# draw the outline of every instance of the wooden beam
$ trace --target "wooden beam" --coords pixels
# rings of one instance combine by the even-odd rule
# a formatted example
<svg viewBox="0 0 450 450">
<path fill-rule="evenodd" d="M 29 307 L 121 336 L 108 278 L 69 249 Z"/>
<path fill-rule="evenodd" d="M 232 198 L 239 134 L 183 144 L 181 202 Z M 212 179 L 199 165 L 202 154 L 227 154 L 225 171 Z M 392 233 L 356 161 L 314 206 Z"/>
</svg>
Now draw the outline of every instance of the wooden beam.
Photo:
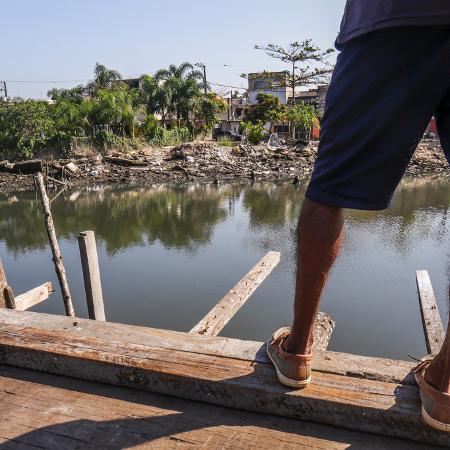
<svg viewBox="0 0 450 450">
<path fill-rule="evenodd" d="M 15 309 L 19 311 L 24 311 L 49 298 L 50 294 L 54 292 L 53 287 L 51 282 L 47 282 L 42 285 L 30 290 L 23 294 L 19 295 L 15 298 Z"/>
<path fill-rule="evenodd" d="M 138 344 L 145 343 L 150 346 L 171 350 L 176 350 L 226 358 L 238 359 L 255 363 L 269 363 L 264 343 L 259 342 L 242 340 L 223 337 L 201 337 L 187 333 L 109 322 L 99 322 L 86 319 L 76 318 L 76 325 L 74 320 L 60 315 L 47 314 L 26 311 L 22 312 L 0 309 L 0 327 L 6 325 L 25 326 L 51 332 L 56 332 L 74 329 L 80 335 L 91 338 L 106 338 L 127 343 Z M 329 351 L 318 351 L 313 357 L 313 370 L 321 372 L 359 378 L 404 384 L 415 385 L 414 377 L 411 372 L 416 365 L 415 363 L 382 358 L 376 358 Z"/>
<path fill-rule="evenodd" d="M 445 340 L 445 333 L 438 307 L 431 283 L 428 272 L 425 270 L 418 270 L 416 273 L 417 287 L 418 285 L 419 300 L 426 344 L 428 352 L 434 355 L 438 354 Z"/>
<path fill-rule="evenodd" d="M 99 267 L 95 235 L 94 231 L 82 231 L 78 237 L 79 248 L 83 273 L 86 297 L 88 309 L 89 318 L 95 320 L 104 321 L 106 320 L 105 315 L 100 272 Z"/>
<path fill-rule="evenodd" d="M 252 294 L 272 271 L 280 261 L 280 253 L 276 252 L 269 252 L 224 296 L 217 304 L 201 321 L 190 330 L 190 333 L 205 336 L 217 336 L 223 329 L 226 325 L 245 303 Z"/>
<path fill-rule="evenodd" d="M 277 382 L 274 370 L 270 364 L 220 357 L 112 340 L 105 336 L 98 338 L 85 337 L 77 330 L 78 325 L 64 331 L 51 331 L 19 325 L 5 325 L 0 326 L 0 362 L 11 365 L 104 383 L 135 388 L 218 405 L 322 423 L 349 429 L 408 439 L 430 444 L 450 445 L 450 435 L 430 429 L 422 423 L 418 387 L 314 372 L 313 377 L 314 381 L 307 389 L 293 390 L 282 386 Z"/>
<path fill-rule="evenodd" d="M 42 203 L 45 221 L 45 225 L 50 245 L 52 252 L 55 269 L 61 289 L 66 313 L 67 316 L 74 317 L 75 315 L 71 296 L 66 274 L 63 262 L 58 243 L 54 224 L 51 212 L 50 205 L 46 190 L 44 184 L 42 173 L 38 173 L 35 179 L 37 183 Z"/>
</svg>

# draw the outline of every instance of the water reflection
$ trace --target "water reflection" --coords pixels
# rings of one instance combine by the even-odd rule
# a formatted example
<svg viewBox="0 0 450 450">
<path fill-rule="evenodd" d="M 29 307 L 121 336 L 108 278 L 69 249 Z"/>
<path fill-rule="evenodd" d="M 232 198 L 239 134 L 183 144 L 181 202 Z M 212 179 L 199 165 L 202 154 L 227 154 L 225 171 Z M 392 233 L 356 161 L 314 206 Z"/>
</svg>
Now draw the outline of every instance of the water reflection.
<svg viewBox="0 0 450 450">
<path fill-rule="evenodd" d="M 282 252 L 282 261 L 271 277 L 264 283 L 224 331 L 223 335 L 263 341 L 277 327 L 288 324 L 291 319 L 295 266 L 295 231 L 298 214 L 304 197 L 305 184 L 255 184 L 212 186 L 208 185 L 86 188 L 63 193 L 51 204 L 78 316 L 84 314 L 85 303 L 76 237 L 80 230 L 95 229 L 97 238 L 108 320 L 188 331 L 266 251 L 274 250 Z M 330 313 L 338 323 L 330 345 L 333 350 L 406 359 L 408 353 L 421 354 L 424 348 L 414 277 L 416 269 L 429 269 L 443 316 L 448 314 L 448 282 L 450 271 L 450 183 L 441 179 L 407 179 L 399 186 L 390 210 L 378 212 L 348 211 L 346 233 L 342 255 L 332 272 L 321 308 Z M 58 285 L 51 264 L 41 209 L 34 192 L 0 194 L 0 247 L 10 281 L 18 293 L 48 280 Z M 62 303 L 58 291 L 50 301 L 38 306 L 36 310 L 61 313 Z"/>
<path fill-rule="evenodd" d="M 98 240 L 106 242 L 107 251 L 112 254 L 133 246 L 141 246 L 158 241 L 168 248 L 186 249 L 192 251 L 210 241 L 215 226 L 230 214 L 226 200 L 233 198 L 233 188 L 202 186 L 177 187 L 158 186 L 153 188 L 127 189 L 114 190 L 110 188 L 87 189 L 60 195 L 52 205 L 52 210 L 59 238 L 74 239 L 78 231 L 86 229 L 95 229 Z M 17 252 L 47 247 L 47 238 L 42 229 L 43 218 L 42 213 L 33 193 L 27 192 L 0 196 L 0 235 L 9 250 Z"/>
</svg>

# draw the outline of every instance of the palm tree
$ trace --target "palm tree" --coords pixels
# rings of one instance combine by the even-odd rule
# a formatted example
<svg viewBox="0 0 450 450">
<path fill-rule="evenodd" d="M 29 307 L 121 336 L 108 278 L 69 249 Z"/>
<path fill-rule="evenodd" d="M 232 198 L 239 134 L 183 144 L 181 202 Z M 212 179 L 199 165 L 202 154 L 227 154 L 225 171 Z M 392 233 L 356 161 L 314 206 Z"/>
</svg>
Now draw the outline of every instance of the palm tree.
<svg viewBox="0 0 450 450">
<path fill-rule="evenodd" d="M 96 63 L 94 71 L 95 76 L 93 81 L 87 84 L 87 88 L 88 92 L 92 95 L 96 95 L 97 92 L 102 89 L 109 89 L 113 83 L 118 81 L 122 79 L 121 75 L 117 70 L 109 69 L 102 64 Z"/>
<path fill-rule="evenodd" d="M 203 80 L 203 74 L 201 71 L 194 69 L 194 67 L 191 63 L 185 62 L 178 66 L 171 64 L 168 69 L 160 69 L 155 73 L 154 78 L 159 81 L 165 81 L 172 78 L 183 80 L 187 78 L 193 78 L 199 80 Z"/>
<path fill-rule="evenodd" d="M 187 122 L 190 109 L 190 105 L 195 97 L 201 95 L 200 90 L 201 84 L 198 80 L 203 81 L 203 73 L 195 69 L 192 64 L 186 62 L 178 66 L 174 65 L 170 65 L 168 69 L 161 69 L 155 73 L 154 78 L 158 84 L 162 84 L 171 94 L 169 112 L 176 116 L 178 124 L 183 117 Z"/>
<path fill-rule="evenodd" d="M 173 91 L 170 85 L 171 84 L 159 82 L 156 78 L 149 75 L 143 75 L 141 78 L 141 92 L 143 103 L 144 103 L 148 114 L 160 114 L 163 122 L 165 128 L 165 120 L 168 113 L 169 113 L 172 102 Z"/>
</svg>

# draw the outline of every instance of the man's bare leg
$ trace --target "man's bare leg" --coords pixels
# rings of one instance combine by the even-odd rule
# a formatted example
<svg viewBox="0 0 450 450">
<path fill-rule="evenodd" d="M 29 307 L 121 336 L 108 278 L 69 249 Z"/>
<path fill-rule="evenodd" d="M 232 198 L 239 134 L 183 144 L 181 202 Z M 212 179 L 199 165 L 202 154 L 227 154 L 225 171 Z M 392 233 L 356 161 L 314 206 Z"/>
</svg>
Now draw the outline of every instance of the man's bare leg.
<svg viewBox="0 0 450 450">
<path fill-rule="evenodd" d="M 294 307 L 294 319 L 291 334 L 283 344 L 284 350 L 289 353 L 298 354 L 307 354 L 311 353 L 314 325 L 322 293 L 331 268 L 338 255 L 343 234 L 344 217 L 342 209 L 317 203 L 306 199 L 303 206 L 299 221 L 297 232 L 298 240 L 297 249 L 297 266 L 296 289 Z"/>
<path fill-rule="evenodd" d="M 450 324 L 449 322 L 446 338 L 440 352 L 427 369 L 425 373 L 425 380 L 436 389 L 442 392 L 450 393 Z"/>
</svg>

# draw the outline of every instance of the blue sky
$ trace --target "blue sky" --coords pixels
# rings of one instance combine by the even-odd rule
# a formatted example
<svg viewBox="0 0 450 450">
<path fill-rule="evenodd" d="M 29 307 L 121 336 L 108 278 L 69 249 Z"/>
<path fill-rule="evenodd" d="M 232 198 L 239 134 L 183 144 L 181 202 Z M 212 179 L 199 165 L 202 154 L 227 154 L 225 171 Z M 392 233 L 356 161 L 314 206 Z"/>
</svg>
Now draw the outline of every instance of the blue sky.
<svg viewBox="0 0 450 450">
<path fill-rule="evenodd" d="M 311 38 L 320 46 L 326 48 L 333 46 L 346 0 L 286 0 L 282 2 L 233 0 L 224 1 L 202 0 L 185 1 L 137 0 L 118 1 L 114 0 L 2 0 L 1 10 L 2 22 L 0 29 L 0 80 L 8 80 L 9 95 L 27 97 L 45 97 L 47 90 L 53 87 L 69 87 L 78 83 L 71 81 L 60 83 L 29 83 L 28 81 L 60 80 L 89 80 L 96 61 L 118 70 L 125 76 L 138 76 L 143 73 L 151 73 L 172 63 L 178 64 L 185 61 L 206 63 L 208 80 L 218 83 L 245 87 L 247 82 L 238 76 L 244 72 L 284 69 L 283 64 L 254 49 L 254 44 L 277 43 L 284 45 L 296 40 Z M 215 88 L 223 93 L 227 89 Z M 13 81 L 27 81 L 21 84 Z"/>
</svg>

